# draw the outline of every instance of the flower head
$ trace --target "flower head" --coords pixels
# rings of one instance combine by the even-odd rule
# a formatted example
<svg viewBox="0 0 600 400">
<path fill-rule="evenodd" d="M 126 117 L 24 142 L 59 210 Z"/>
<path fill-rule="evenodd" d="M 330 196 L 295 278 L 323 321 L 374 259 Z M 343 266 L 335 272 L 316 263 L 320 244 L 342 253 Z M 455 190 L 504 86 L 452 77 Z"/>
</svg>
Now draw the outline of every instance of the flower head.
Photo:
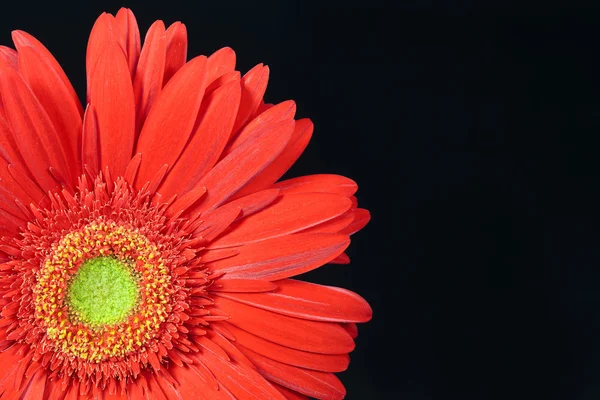
<svg viewBox="0 0 600 400">
<path fill-rule="evenodd" d="M 242 76 L 235 69 L 235 53 L 228 48 L 187 61 L 187 34 L 184 24 L 175 23 L 167 29 L 160 20 L 151 26 L 142 45 L 134 14 L 123 8 L 115 15 L 101 14 L 91 32 L 86 56 L 87 96 L 85 109 L 57 61 L 39 41 L 22 31 L 12 33 L 16 50 L 0 46 L 0 366 L 0 390 L 0 398 L 51 399 L 266 399 L 343 399 L 346 390 L 334 374 L 347 368 L 356 335 L 356 324 L 371 319 L 371 307 L 359 296 L 343 289 L 313 284 L 290 278 L 329 263 L 348 263 L 345 251 L 351 236 L 369 221 L 368 211 L 356 207 L 356 183 L 337 175 L 312 175 L 277 182 L 307 146 L 313 127 L 309 119 L 295 120 L 295 105 L 291 100 L 274 105 L 263 102 L 270 69 L 260 64 Z"/>
</svg>

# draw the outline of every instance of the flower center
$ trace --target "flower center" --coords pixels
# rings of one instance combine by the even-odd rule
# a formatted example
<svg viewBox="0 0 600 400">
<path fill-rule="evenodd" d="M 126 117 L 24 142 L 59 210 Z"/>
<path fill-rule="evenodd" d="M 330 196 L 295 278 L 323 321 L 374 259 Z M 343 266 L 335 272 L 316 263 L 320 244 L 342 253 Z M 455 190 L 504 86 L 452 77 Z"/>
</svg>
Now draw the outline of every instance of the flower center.
<svg viewBox="0 0 600 400">
<path fill-rule="evenodd" d="M 68 290 L 68 301 L 73 318 L 92 325 L 110 325 L 124 320 L 136 305 L 139 292 L 137 280 L 128 266 L 113 257 L 97 257 L 88 260 L 81 266 L 72 281 Z"/>
</svg>

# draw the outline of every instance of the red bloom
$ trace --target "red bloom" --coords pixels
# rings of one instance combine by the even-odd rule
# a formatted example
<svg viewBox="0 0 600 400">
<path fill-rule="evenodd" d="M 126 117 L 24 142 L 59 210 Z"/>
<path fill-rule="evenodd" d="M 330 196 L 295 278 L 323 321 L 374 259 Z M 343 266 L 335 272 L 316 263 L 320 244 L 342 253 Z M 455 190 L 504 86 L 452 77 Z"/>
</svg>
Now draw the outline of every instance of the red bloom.
<svg viewBox="0 0 600 400">
<path fill-rule="evenodd" d="M 116 15 L 102 14 L 92 29 L 87 50 L 87 105 L 84 111 L 66 75 L 47 49 L 33 37 L 19 30 L 12 34 L 17 51 L 0 46 L 0 309 L 0 399 L 307 399 L 342 399 L 346 391 L 334 374 L 347 368 L 358 324 L 371 319 L 371 308 L 360 296 L 346 290 L 289 279 L 327 263 L 348 263 L 345 251 L 350 236 L 369 221 L 368 211 L 357 208 L 355 182 L 337 175 L 314 175 L 276 182 L 303 152 L 314 130 L 309 119 L 295 120 L 295 104 L 291 100 L 275 105 L 262 102 L 270 70 L 260 64 L 241 77 L 235 66 L 235 53 L 228 48 L 187 61 L 187 29 L 179 22 L 166 29 L 160 20 L 151 26 L 142 47 L 135 17 L 123 8 Z"/>
</svg>

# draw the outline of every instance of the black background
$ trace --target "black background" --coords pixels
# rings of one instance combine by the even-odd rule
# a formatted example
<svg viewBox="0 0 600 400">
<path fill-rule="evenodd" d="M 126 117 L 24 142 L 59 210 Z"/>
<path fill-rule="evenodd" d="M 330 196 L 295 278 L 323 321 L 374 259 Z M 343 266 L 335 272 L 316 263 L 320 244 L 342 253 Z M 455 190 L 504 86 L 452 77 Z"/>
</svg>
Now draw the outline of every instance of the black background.
<svg viewBox="0 0 600 400">
<path fill-rule="evenodd" d="M 189 2 L 182 4 L 170 1 L 150 6 L 125 2 L 135 13 L 143 33 L 155 19 L 185 22 L 190 38 L 189 55 L 208 54 L 225 45 L 233 47 L 238 56 L 238 69 L 245 71 L 261 61 L 271 66 L 271 76 L 266 98 L 270 103 L 294 98 L 298 105 L 298 117 L 310 117 L 317 127 L 311 144 L 289 176 L 313 173 L 340 173 L 358 181 L 360 205 L 371 210 L 374 219 L 366 229 L 355 236 L 349 253 L 353 261 L 349 266 L 329 265 L 305 277 L 313 281 L 346 287 L 363 295 L 374 308 L 374 321 L 361 327 L 350 369 L 341 375 L 351 399 L 597 399 L 600 394 L 600 291 L 598 241 L 600 98 L 600 10 L 591 6 L 557 5 L 510 5 L 499 2 L 462 3 L 426 1 L 397 2 L 392 6 L 377 2 Z M 85 45 L 93 22 L 102 10 L 117 13 L 120 3 L 36 4 L 21 1 L 0 15 L 0 42 L 8 45 L 10 29 L 24 29 L 42 40 L 62 64 L 81 96 L 85 87 Z"/>
</svg>

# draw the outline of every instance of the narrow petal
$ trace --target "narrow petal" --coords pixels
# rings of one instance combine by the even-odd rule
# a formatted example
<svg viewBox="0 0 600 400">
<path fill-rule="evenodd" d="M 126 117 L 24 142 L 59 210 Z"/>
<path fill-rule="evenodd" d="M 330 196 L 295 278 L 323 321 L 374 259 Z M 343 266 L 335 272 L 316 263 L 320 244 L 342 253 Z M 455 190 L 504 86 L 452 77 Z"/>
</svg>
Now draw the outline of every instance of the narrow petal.
<svg viewBox="0 0 600 400">
<path fill-rule="evenodd" d="M 350 259 L 348 255 L 346 253 L 342 253 L 337 257 L 330 261 L 330 264 L 341 264 L 346 265 L 350 263 Z"/>
<path fill-rule="evenodd" d="M 95 69 L 99 59 L 101 58 L 104 53 L 107 46 L 111 46 L 115 43 L 120 45 L 118 40 L 116 23 L 114 17 L 110 14 L 106 13 L 102 13 L 98 18 L 91 30 L 87 48 L 86 57 L 87 94 L 87 103 L 90 103 L 91 87 L 91 80 L 95 73 Z"/>
<path fill-rule="evenodd" d="M 236 62 L 236 56 L 234 51 L 228 47 L 224 47 L 209 56 L 207 64 L 207 86 L 223 75 L 234 71 Z"/>
<path fill-rule="evenodd" d="M 349 356 L 346 354 L 325 354 L 311 353 L 286 347 L 259 337 L 250 333 L 231 324 L 227 323 L 227 327 L 235 337 L 235 343 L 243 346 L 263 356 L 286 364 L 303 368 L 326 372 L 341 372 L 347 369 L 349 362 Z"/>
<path fill-rule="evenodd" d="M 119 30 L 119 35 L 124 45 L 123 47 L 125 52 L 131 76 L 134 76 L 140 55 L 141 43 L 140 34 L 136 18 L 130 9 L 125 8 L 121 8 L 118 12 L 115 17 L 116 24 Z"/>
<path fill-rule="evenodd" d="M 80 119 L 83 114 L 83 109 L 81 103 L 77 94 L 66 74 L 58 62 L 47 48 L 35 38 L 29 34 L 23 31 L 18 30 L 12 32 L 12 38 L 19 53 L 24 47 L 29 47 L 36 53 L 39 58 L 43 59 L 46 64 L 59 79 L 62 87 L 68 94 L 69 102 L 75 105 L 80 116 Z"/>
<path fill-rule="evenodd" d="M 215 208 L 224 203 L 249 181 L 273 161 L 286 145 L 293 130 L 293 121 L 287 121 L 276 125 L 266 131 L 258 132 L 247 140 L 221 161 L 200 181 L 199 185 L 207 188 L 207 195 L 196 211 L 201 212 Z"/>
<path fill-rule="evenodd" d="M 187 51 L 188 43 L 186 26 L 180 22 L 174 22 L 166 31 L 166 53 L 164 74 L 163 81 L 163 87 L 167 83 L 176 72 L 186 63 L 187 57 Z"/>
<path fill-rule="evenodd" d="M 186 146 L 181 156 L 176 162 L 160 189 L 161 194 L 168 198 L 177 193 L 185 193 L 195 187 L 205 175 L 217 162 L 229 138 L 238 108 L 240 95 L 239 82 L 232 82 L 215 91 L 204 100 L 204 105 L 199 114 L 199 121 L 193 131 L 189 142 Z M 180 178 L 185 176 L 185 184 Z"/>
<path fill-rule="evenodd" d="M 49 62 L 45 59 L 32 47 L 24 46 L 19 51 L 19 71 L 48 115 L 56 131 L 60 133 L 61 144 L 66 154 L 68 163 L 74 171 L 74 176 L 79 176 L 81 172 L 79 167 L 82 125 L 82 115 L 80 111 L 81 107 L 79 100 L 72 97 L 69 88 L 73 89 L 69 84 L 68 88 L 59 75 Z"/>
<path fill-rule="evenodd" d="M 209 366 L 211 371 L 220 383 L 224 386 L 239 400 L 248 400 L 252 399 L 259 400 L 286 400 L 284 396 L 265 380 L 260 374 L 251 368 L 243 364 L 236 364 L 226 361 L 210 352 L 195 353 L 195 356 Z"/>
<path fill-rule="evenodd" d="M 10 129 L 7 122 L 0 116 L 0 155 L 6 162 L 11 164 L 18 165 L 22 170 L 27 170 L 25 162 L 19 151 L 16 141 L 13 134 Z"/>
<path fill-rule="evenodd" d="M 239 248 L 240 252 L 237 256 L 207 264 L 210 270 L 216 273 L 227 273 L 228 277 L 232 278 L 278 280 L 294 276 L 314 269 L 330 261 L 346 249 L 350 242 L 346 235 L 332 234 L 304 234 L 300 233 L 267 240 L 250 244 Z"/>
<path fill-rule="evenodd" d="M 341 288 L 321 285 L 290 279 L 276 281 L 278 288 L 269 292 L 248 294 L 244 293 L 221 293 L 220 295 L 242 303 L 273 312 L 298 318 L 320 321 L 339 322 L 368 322 L 372 317 L 372 309 L 364 299 L 355 293 Z"/>
<path fill-rule="evenodd" d="M 135 95 L 136 113 L 136 132 L 140 132 L 147 116 L 163 85 L 166 51 L 166 42 L 165 27 L 163 22 L 159 20 L 152 24 L 147 33 L 144 41 L 135 75 L 133 86 Z"/>
<path fill-rule="evenodd" d="M 92 178 L 95 178 L 100 169 L 100 158 L 99 131 L 97 117 L 94 108 L 89 104 L 84 115 L 83 132 L 82 136 L 81 165 L 90 173 Z"/>
<path fill-rule="evenodd" d="M 296 120 L 294 132 L 288 144 L 279 156 L 275 159 L 273 163 L 266 168 L 244 187 L 236 196 L 240 196 L 269 187 L 271 185 L 284 175 L 297 160 L 306 148 L 312 136 L 313 130 L 313 123 L 308 119 Z"/>
<path fill-rule="evenodd" d="M 290 100 L 290 101 L 283 102 L 256 117 L 243 128 L 229 144 L 224 154 L 229 154 L 234 149 L 245 141 L 257 131 L 268 129 L 271 126 L 284 121 L 293 119 L 296 111 L 296 106 L 295 102 Z"/>
<path fill-rule="evenodd" d="M 323 174 L 316 174 L 289 179 L 276 183 L 273 187 L 280 189 L 282 194 L 291 193 L 304 193 L 313 192 L 336 193 L 349 197 L 355 193 L 358 187 L 356 183 L 350 179 L 339 175 Z"/>
<path fill-rule="evenodd" d="M 272 381 L 272 385 L 278 389 L 286 398 L 288 400 L 310 400 L 308 396 L 299 393 L 291 390 L 291 389 L 286 388 L 273 382 Z"/>
<path fill-rule="evenodd" d="M 237 327 L 262 338 L 294 349 L 323 354 L 343 354 L 354 350 L 354 343 L 351 337 L 339 324 L 299 319 L 263 310 L 234 301 L 219 295 L 214 298 L 214 306 L 230 315 L 229 323 Z"/>
<path fill-rule="evenodd" d="M 137 178 L 138 187 L 142 186 L 153 177 L 160 168 L 165 164 L 172 166 L 181 153 L 192 131 L 204 92 L 205 66 L 207 58 L 200 56 L 187 63 L 172 79 L 160 94 L 144 125 L 143 129 L 140 134 L 135 153 L 142 153 L 142 160 Z"/>
<path fill-rule="evenodd" d="M 0 46 L 0 65 L 4 65 L 16 69 L 18 68 L 18 55 L 17 51 L 11 48 L 4 46 Z"/>
<path fill-rule="evenodd" d="M 271 291 L 277 289 L 277 285 L 271 282 L 263 280 L 245 279 L 234 279 L 220 278 L 209 287 L 211 291 L 219 292 L 242 293 L 255 293 Z"/>
<path fill-rule="evenodd" d="M 94 108 L 97 116 L 100 142 L 100 169 L 108 166 L 112 175 L 116 177 L 123 174 L 132 155 L 134 139 L 134 132 L 135 120 L 133 91 L 127 63 L 122 50 L 117 43 L 107 46 L 97 63 L 91 84 L 90 103 Z"/>
<path fill-rule="evenodd" d="M 200 236 L 205 240 L 209 242 L 222 233 L 238 216 L 241 212 L 240 208 L 234 205 L 232 206 L 228 204 L 218 208 L 207 215 L 203 218 L 203 222 L 200 226 L 193 234 Z"/>
<path fill-rule="evenodd" d="M 355 339 L 358 335 L 358 329 L 356 323 L 345 323 L 341 325 L 343 326 L 343 328 L 350 334 L 353 339 Z"/>
<path fill-rule="evenodd" d="M 351 235 L 359 231 L 367 225 L 370 220 L 370 212 L 365 209 L 357 209 L 352 212 L 354 218 L 351 224 L 347 227 L 341 231 L 341 233 Z"/>
<path fill-rule="evenodd" d="M 240 106 L 233 130 L 235 133 L 248 121 L 251 116 L 260 105 L 267 87 L 269 75 L 269 67 L 259 64 L 245 74 L 241 81 L 242 92 Z"/>
<path fill-rule="evenodd" d="M 16 144 L 29 170 L 40 185 L 46 191 L 54 189 L 57 185 L 49 170 L 50 166 L 60 171 L 62 176 L 69 176 L 72 171 L 68 166 L 67 158 L 59 137 L 49 117 L 23 79 L 14 69 L 4 69 L 0 75 L 0 90 L 10 129 L 13 133 Z"/>
<path fill-rule="evenodd" d="M 336 194 L 322 193 L 310 193 L 306 194 L 292 194 L 281 196 L 268 207 L 248 217 L 242 219 L 233 225 L 218 239 L 211 244 L 210 248 L 230 247 L 278 237 L 294 233 L 332 219 L 346 212 L 351 206 L 351 201 L 345 197 Z"/>
<path fill-rule="evenodd" d="M 350 225 L 354 219 L 353 211 L 349 211 L 335 218 L 325 222 L 319 224 L 301 231 L 304 233 L 337 233 L 342 231 Z"/>
<path fill-rule="evenodd" d="M 334 374 L 304 369 L 291 366 L 275 361 L 260 355 L 247 348 L 241 347 L 240 349 L 258 368 L 261 373 L 268 379 L 292 390 L 317 399 L 330 400 L 340 400 L 345 397 L 346 391 L 343 385 Z"/>
</svg>

